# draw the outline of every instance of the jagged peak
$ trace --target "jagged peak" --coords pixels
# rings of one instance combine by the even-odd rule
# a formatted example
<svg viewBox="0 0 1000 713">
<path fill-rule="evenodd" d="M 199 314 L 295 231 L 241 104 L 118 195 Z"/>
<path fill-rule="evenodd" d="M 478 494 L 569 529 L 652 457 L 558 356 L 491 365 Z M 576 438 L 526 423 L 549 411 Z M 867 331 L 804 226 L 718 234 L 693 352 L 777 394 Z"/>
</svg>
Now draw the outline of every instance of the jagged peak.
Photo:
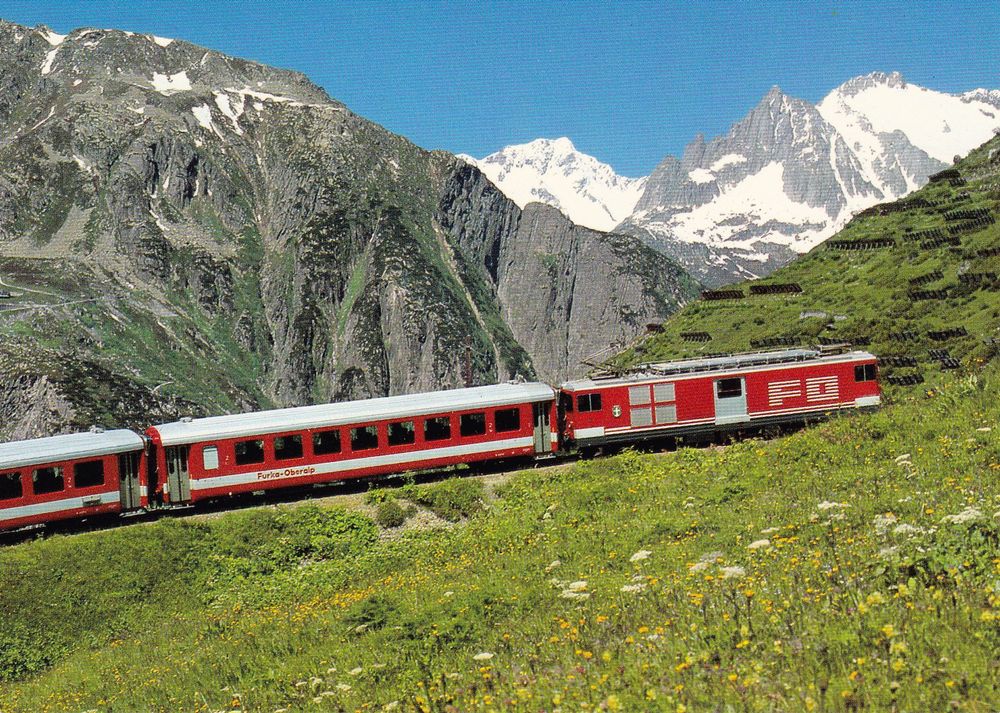
<svg viewBox="0 0 1000 713">
<path fill-rule="evenodd" d="M 834 92 L 849 96 L 853 96 L 866 90 L 879 86 L 902 89 L 908 86 L 907 82 L 900 72 L 896 71 L 890 72 L 875 71 L 851 79 L 840 85 Z"/>
</svg>

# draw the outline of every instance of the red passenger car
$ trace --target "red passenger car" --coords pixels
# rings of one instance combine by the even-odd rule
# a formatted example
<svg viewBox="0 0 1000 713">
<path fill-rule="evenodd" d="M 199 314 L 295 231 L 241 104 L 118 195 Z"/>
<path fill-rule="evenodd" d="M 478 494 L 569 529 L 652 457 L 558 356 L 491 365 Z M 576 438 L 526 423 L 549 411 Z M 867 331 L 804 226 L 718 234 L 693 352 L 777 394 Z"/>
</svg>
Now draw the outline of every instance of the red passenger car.
<svg viewBox="0 0 1000 713">
<path fill-rule="evenodd" d="M 145 507 L 148 503 L 145 478 L 144 438 L 129 430 L 108 431 L 73 434 L 0 444 L 0 530 L 8 530 L 60 520 L 124 512 Z"/>
<path fill-rule="evenodd" d="M 795 423 L 841 410 L 875 407 L 880 403 L 876 356 L 862 351 L 833 354 L 807 349 L 780 350 L 646 365 L 637 373 L 617 378 L 576 380 L 562 385 L 561 410 L 564 445 L 572 442 L 583 449 L 601 445 Z"/>
<path fill-rule="evenodd" d="M 235 494 L 480 461 L 550 455 L 557 450 L 557 432 L 550 427 L 555 417 L 555 391 L 541 383 L 510 383 L 497 385 L 178 421 L 151 427 L 146 432 L 155 449 L 159 476 L 157 490 L 163 502 L 175 505 Z"/>
</svg>

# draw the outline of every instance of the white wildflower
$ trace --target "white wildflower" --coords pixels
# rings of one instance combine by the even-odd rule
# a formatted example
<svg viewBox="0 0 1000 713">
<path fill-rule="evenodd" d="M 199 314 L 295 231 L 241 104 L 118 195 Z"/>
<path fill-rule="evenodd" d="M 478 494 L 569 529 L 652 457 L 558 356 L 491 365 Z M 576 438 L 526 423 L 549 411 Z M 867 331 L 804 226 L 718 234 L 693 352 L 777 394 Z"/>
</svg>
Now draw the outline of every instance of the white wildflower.
<svg viewBox="0 0 1000 713">
<path fill-rule="evenodd" d="M 443 597 L 449 598 L 455 595 L 454 591 L 449 590 L 443 593 Z"/>
<path fill-rule="evenodd" d="M 876 530 L 879 534 L 885 534 L 891 526 L 897 522 L 898 518 L 892 513 L 885 513 L 876 515 L 873 522 Z"/>
<path fill-rule="evenodd" d="M 740 566 L 729 566 L 721 568 L 722 578 L 725 579 L 738 579 L 745 576 L 745 569 Z"/>
<path fill-rule="evenodd" d="M 622 586 L 620 591 L 624 593 L 637 593 L 641 592 L 645 590 L 647 585 L 643 582 L 638 582 L 640 583 L 629 584 Z"/>
<path fill-rule="evenodd" d="M 963 524 L 977 520 L 982 518 L 982 512 L 978 509 L 970 506 L 956 514 L 946 516 L 942 519 L 941 523 Z"/>
<path fill-rule="evenodd" d="M 880 549 L 879 556 L 884 559 L 892 556 L 898 551 L 898 547 L 894 546 L 891 546 Z"/>
<path fill-rule="evenodd" d="M 927 531 L 923 528 L 907 523 L 901 523 L 893 529 L 893 534 L 903 536 L 913 536 L 922 534 Z"/>
<path fill-rule="evenodd" d="M 976 429 L 978 433 L 979 432 L 982 432 L 986 433 L 987 432 L 991 432 L 991 427 L 981 427 Z"/>
<path fill-rule="evenodd" d="M 708 562 L 703 562 L 699 561 L 699 562 L 692 564 L 689 568 L 689 572 L 701 572 L 707 570 L 710 566 Z"/>
<path fill-rule="evenodd" d="M 588 586 L 588 582 L 585 580 L 579 580 L 573 582 L 568 585 L 567 589 L 571 591 L 578 592 L 585 591 Z"/>
<path fill-rule="evenodd" d="M 348 673 L 352 676 L 356 676 L 360 675 L 363 671 L 363 667 L 355 667 L 355 668 L 349 671 Z"/>
<path fill-rule="evenodd" d="M 838 508 L 844 508 L 848 507 L 848 503 L 841 503 L 830 501 L 823 501 L 817 505 L 817 509 L 824 511 L 833 509 Z"/>
<path fill-rule="evenodd" d="M 495 655 L 491 652 L 480 652 L 473 656 L 473 659 L 477 661 L 486 661 L 491 660 Z"/>
<path fill-rule="evenodd" d="M 565 599 L 578 600 L 584 600 L 589 599 L 591 593 L 585 592 L 575 591 L 567 589 L 562 591 L 560 596 Z"/>
<path fill-rule="evenodd" d="M 780 531 L 781 527 L 769 527 L 761 531 L 761 534 L 766 535 L 772 534 Z"/>
<path fill-rule="evenodd" d="M 748 550 L 755 550 L 769 548 L 771 547 L 771 543 L 769 539 L 765 538 L 753 542 L 748 545 Z"/>
<path fill-rule="evenodd" d="M 713 563 L 724 558 L 724 553 L 721 551 L 714 551 L 703 554 L 699 559 L 699 562 L 709 563 Z"/>
<path fill-rule="evenodd" d="M 338 683 L 336 686 L 337 689 L 341 691 L 346 692 L 351 690 L 351 686 L 349 684 L 343 683 Z"/>
<path fill-rule="evenodd" d="M 631 556 L 629 561 L 635 563 L 649 558 L 652 552 L 648 550 L 643 549 L 638 551 Z"/>
<path fill-rule="evenodd" d="M 548 573 L 559 567 L 562 564 L 560 560 L 556 559 L 545 567 L 545 572 Z"/>
<path fill-rule="evenodd" d="M 911 453 L 905 453 L 896 457 L 894 461 L 898 466 L 905 463 L 909 463 L 911 457 Z"/>
</svg>

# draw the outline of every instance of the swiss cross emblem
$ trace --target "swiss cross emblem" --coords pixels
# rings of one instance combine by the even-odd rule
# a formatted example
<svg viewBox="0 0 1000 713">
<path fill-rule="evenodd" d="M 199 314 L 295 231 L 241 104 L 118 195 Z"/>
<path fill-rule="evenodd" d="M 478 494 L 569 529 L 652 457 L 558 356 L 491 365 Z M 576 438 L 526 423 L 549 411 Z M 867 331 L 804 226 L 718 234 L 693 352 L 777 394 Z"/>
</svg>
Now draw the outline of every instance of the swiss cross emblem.
<svg viewBox="0 0 1000 713">
<path fill-rule="evenodd" d="M 621 406 L 619 405 L 614 405 L 612 409 L 612 413 L 615 418 L 617 418 L 621 416 L 622 412 Z"/>
</svg>

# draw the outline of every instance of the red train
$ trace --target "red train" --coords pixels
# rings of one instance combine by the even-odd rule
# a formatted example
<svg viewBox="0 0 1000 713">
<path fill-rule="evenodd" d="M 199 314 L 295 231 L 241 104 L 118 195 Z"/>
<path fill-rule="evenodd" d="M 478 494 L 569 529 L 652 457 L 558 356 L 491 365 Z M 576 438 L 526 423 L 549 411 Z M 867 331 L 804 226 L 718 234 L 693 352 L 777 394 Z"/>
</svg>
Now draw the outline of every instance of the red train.
<svg viewBox="0 0 1000 713">
<path fill-rule="evenodd" d="M 713 436 L 805 421 L 838 411 L 877 407 L 880 402 L 876 357 L 863 351 L 831 354 L 805 348 L 644 365 L 641 370 L 626 376 L 569 381 L 557 389 L 541 383 L 515 383 L 178 421 L 149 427 L 144 436 L 127 430 L 99 431 L 0 444 L 0 531 L 98 515 L 138 513 L 160 508 L 181 507 L 240 494 L 473 463 L 548 458 L 574 451 L 658 439 Z"/>
</svg>

